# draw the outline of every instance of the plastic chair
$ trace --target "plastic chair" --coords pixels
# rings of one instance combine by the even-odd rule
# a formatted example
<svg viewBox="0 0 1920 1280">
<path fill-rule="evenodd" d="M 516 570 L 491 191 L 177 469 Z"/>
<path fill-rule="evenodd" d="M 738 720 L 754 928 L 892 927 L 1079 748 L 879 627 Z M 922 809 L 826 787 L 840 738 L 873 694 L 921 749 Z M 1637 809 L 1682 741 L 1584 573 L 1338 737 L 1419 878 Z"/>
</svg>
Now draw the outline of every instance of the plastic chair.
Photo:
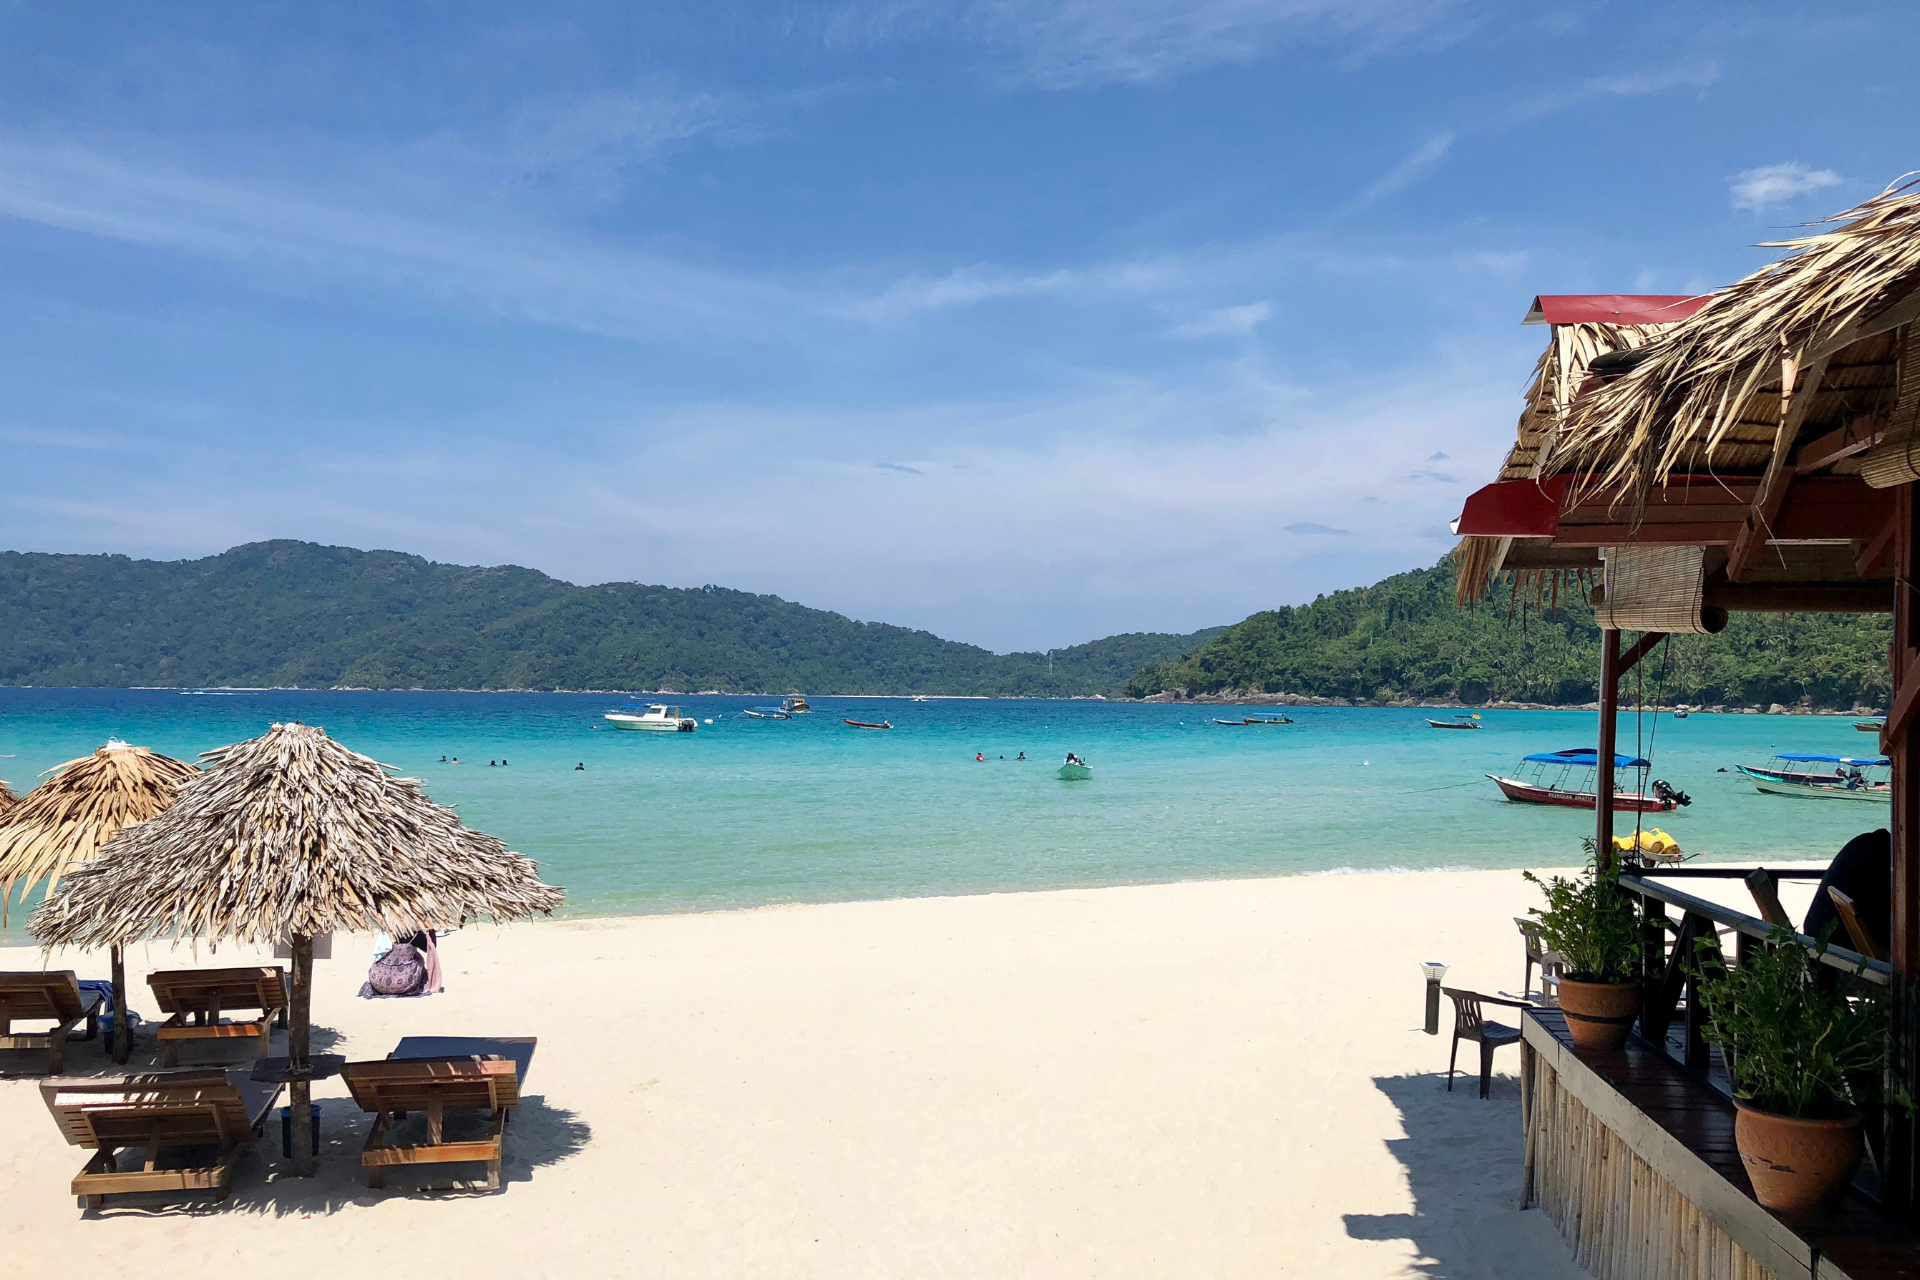
<svg viewBox="0 0 1920 1280">
<path fill-rule="evenodd" d="M 1446 1088 L 1452 1090 L 1459 1044 L 1464 1038 L 1480 1045 L 1480 1099 L 1490 1098 L 1490 1084 L 1494 1052 L 1497 1048 L 1521 1041 L 1520 1029 L 1485 1020 L 1481 1005 L 1486 1004 L 1523 1009 L 1532 1007 L 1527 1003 L 1465 990 L 1442 987 L 1454 1003 L 1456 1017 Z"/>
</svg>

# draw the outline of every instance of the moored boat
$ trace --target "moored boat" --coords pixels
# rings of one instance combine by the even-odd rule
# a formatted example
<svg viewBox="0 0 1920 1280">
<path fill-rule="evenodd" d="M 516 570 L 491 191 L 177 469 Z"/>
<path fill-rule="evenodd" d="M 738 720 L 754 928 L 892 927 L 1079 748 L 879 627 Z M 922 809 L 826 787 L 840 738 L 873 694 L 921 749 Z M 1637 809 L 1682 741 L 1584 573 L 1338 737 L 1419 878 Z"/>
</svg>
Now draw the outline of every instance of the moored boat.
<svg viewBox="0 0 1920 1280">
<path fill-rule="evenodd" d="M 1854 721 L 1854 727 L 1857 731 L 1880 733 L 1884 728 L 1885 722 L 1881 720 Z"/>
<path fill-rule="evenodd" d="M 683 716 L 681 707 L 658 704 L 630 703 L 605 714 L 604 718 L 616 728 L 626 730 L 664 732 L 695 732 L 698 722 L 692 717 Z"/>
<path fill-rule="evenodd" d="M 1477 730 L 1481 728 L 1478 713 L 1458 715 L 1449 720 L 1426 719 L 1429 726 L 1436 729 Z"/>
<path fill-rule="evenodd" d="M 1228 719 L 1214 718 L 1213 723 L 1230 727 L 1241 727 L 1257 725 L 1287 725 L 1295 722 L 1288 716 L 1247 716 L 1237 719 Z"/>
<path fill-rule="evenodd" d="M 793 718 L 792 713 L 783 707 L 767 706 L 756 707 L 743 709 L 743 715 L 749 718 L 777 720 L 789 720 Z"/>
<path fill-rule="evenodd" d="M 855 728 L 875 730 L 889 730 L 893 728 L 889 720 L 877 723 L 859 721 L 848 718 L 843 718 L 843 723 Z"/>
<path fill-rule="evenodd" d="M 804 696 L 796 694 L 785 697 L 782 701 L 781 707 L 791 715 L 808 714 L 811 710 L 810 705 Z"/>
<path fill-rule="evenodd" d="M 1766 794 L 1800 798 L 1837 799 L 1886 803 L 1890 796 L 1890 760 L 1884 757 L 1855 758 L 1823 753 L 1779 753 L 1765 767 L 1736 764 L 1736 770 L 1753 781 L 1757 790 Z"/>
<path fill-rule="evenodd" d="M 1583 748 L 1532 754 L 1523 758 L 1516 777 L 1488 774 L 1509 801 L 1592 810 L 1597 806 L 1598 752 L 1593 748 Z M 1651 787 L 1633 791 L 1622 790 L 1616 772 L 1621 769 L 1650 770 L 1650 761 L 1616 754 L 1613 758 L 1614 809 L 1625 812 L 1666 812 L 1691 803 L 1691 798 L 1662 779 L 1654 780 Z"/>
</svg>

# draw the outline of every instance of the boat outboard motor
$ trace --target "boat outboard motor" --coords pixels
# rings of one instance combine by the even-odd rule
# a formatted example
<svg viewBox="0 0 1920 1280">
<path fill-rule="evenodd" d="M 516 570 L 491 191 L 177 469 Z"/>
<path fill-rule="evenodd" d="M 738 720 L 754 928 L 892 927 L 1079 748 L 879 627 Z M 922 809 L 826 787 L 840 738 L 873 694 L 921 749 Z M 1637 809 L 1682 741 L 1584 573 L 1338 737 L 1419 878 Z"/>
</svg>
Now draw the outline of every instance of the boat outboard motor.
<svg viewBox="0 0 1920 1280">
<path fill-rule="evenodd" d="M 1690 796 L 1673 788 L 1669 782 L 1663 779 L 1655 779 L 1652 784 L 1652 790 L 1655 798 L 1663 802 L 1671 801 L 1676 807 L 1683 806 L 1689 806 L 1691 802 Z"/>
</svg>

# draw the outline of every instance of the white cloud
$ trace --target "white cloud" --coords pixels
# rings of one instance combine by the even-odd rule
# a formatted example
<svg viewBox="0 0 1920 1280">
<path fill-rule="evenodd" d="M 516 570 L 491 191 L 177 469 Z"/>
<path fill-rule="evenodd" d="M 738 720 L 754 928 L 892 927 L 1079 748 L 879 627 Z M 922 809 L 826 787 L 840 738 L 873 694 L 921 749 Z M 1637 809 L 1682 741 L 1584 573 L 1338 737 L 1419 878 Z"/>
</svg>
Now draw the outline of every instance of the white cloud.
<svg viewBox="0 0 1920 1280">
<path fill-rule="evenodd" d="M 1727 179 L 1732 207 L 1757 212 L 1824 188 L 1838 185 L 1842 179 L 1833 171 L 1824 169 L 1816 170 L 1801 162 L 1792 161 L 1758 167 L 1740 172 Z"/>
<path fill-rule="evenodd" d="M 1171 336 L 1179 338 L 1197 338 L 1213 336 L 1243 336 L 1251 333 L 1254 328 L 1272 317 L 1272 306 L 1265 301 L 1238 306 L 1209 310 L 1197 319 L 1177 326 L 1170 331 Z"/>
</svg>

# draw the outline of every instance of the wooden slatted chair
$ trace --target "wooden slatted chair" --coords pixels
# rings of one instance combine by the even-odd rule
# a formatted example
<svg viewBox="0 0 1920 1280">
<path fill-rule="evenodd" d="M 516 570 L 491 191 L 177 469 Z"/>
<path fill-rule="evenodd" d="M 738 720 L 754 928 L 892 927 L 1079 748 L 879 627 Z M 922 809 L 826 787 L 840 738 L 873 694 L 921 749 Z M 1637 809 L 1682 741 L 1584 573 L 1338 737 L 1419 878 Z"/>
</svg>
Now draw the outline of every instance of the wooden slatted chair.
<svg viewBox="0 0 1920 1280">
<path fill-rule="evenodd" d="M 46 1074 L 56 1074 L 64 1068 L 65 1045 L 71 1040 L 95 1040 L 98 1036 L 98 1020 L 104 997 L 97 991 L 83 992 L 73 971 L 0 973 L 0 1050 L 45 1050 L 47 1057 Z M 45 1020 L 54 1023 L 51 1029 L 39 1032 L 14 1032 L 11 1023 L 17 1020 Z M 83 1035 L 72 1034 L 83 1020 L 87 1026 Z"/>
<path fill-rule="evenodd" d="M 92 1148 L 94 1152 L 70 1186 L 85 1208 L 100 1208 L 108 1194 L 216 1192 L 219 1200 L 231 1193 L 231 1169 L 258 1136 L 282 1088 L 278 1085 L 255 1084 L 241 1072 L 215 1068 L 193 1068 L 100 1079 L 46 1080 L 40 1088 L 50 1112 L 70 1144 Z M 121 1169 L 117 1152 L 142 1147 L 146 1159 L 136 1168 Z"/>
<path fill-rule="evenodd" d="M 487 1166 L 487 1188 L 499 1189 L 505 1126 L 520 1100 L 521 1068 L 514 1058 L 493 1053 L 445 1056 L 396 1057 L 381 1061 L 345 1064 L 342 1075 L 358 1106 L 375 1117 L 362 1157 L 369 1188 L 382 1188 L 387 1168 L 412 1165 L 482 1162 Z M 447 1140 L 444 1121 L 448 1112 L 485 1112 L 491 1125 L 483 1137 L 467 1140 Z M 425 1113 L 426 1142 L 406 1144 L 395 1142 L 393 1130 L 411 1112 Z"/>
<path fill-rule="evenodd" d="M 187 1040 L 250 1038 L 253 1061 L 266 1055 L 275 1018 L 284 1026 L 288 997 L 285 969 L 280 966 L 250 966 L 233 968 L 155 972 L 147 978 L 161 1012 L 171 1016 L 156 1031 L 166 1066 L 178 1066 L 180 1047 Z M 259 1010 L 259 1017 L 243 1021 L 226 1020 L 226 1012 Z"/>
<path fill-rule="evenodd" d="M 1480 1047 L 1480 1099 L 1489 1099 L 1493 1055 L 1497 1048 L 1520 1042 L 1521 1034 L 1519 1029 L 1488 1021 L 1483 1016 L 1482 1005 L 1488 1004 L 1519 1009 L 1532 1007 L 1526 1002 L 1485 995 L 1477 992 L 1442 987 L 1454 1003 L 1456 1018 L 1447 1079 L 1447 1090 L 1452 1091 L 1459 1043 L 1463 1039 L 1477 1042 Z"/>
</svg>

